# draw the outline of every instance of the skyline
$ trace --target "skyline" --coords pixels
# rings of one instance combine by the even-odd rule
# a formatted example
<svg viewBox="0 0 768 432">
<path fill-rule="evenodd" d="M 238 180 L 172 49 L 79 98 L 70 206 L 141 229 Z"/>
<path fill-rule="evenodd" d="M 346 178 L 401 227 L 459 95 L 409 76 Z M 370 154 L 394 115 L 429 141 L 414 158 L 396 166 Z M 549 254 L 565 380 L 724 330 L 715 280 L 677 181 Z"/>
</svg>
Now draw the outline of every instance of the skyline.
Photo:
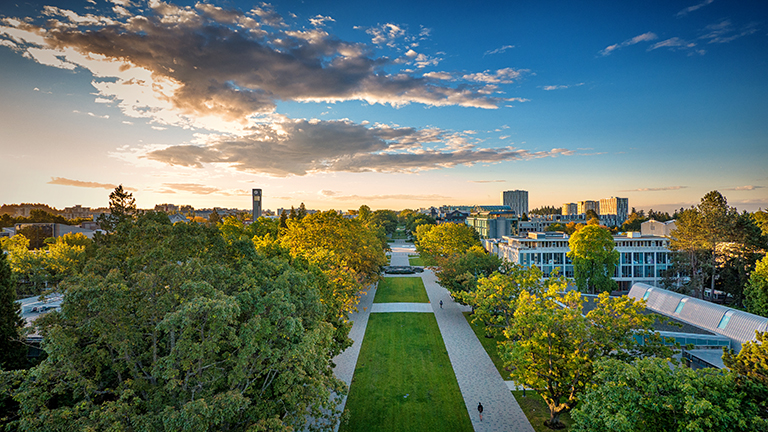
<svg viewBox="0 0 768 432">
<path fill-rule="evenodd" d="M 290 207 L 303 201 L 309 209 L 409 208 L 448 204 L 497 204 L 502 190 L 529 190 L 529 208 L 617 196 L 630 198 L 630 207 L 668 211 L 696 204 L 705 193 L 717 189 L 739 210 L 768 209 L 768 49 L 768 14 L 759 2 L 729 3 L 719 0 L 547 6 L 538 2 L 495 3 L 483 8 L 457 2 L 434 6 L 401 2 L 371 3 L 361 14 L 348 2 L 274 2 L 269 5 L 237 1 L 168 3 L 93 0 L 86 2 L 31 2 L 0 5 L 0 98 L 5 101 L 0 118 L 0 146 L 4 163 L 0 203 L 42 202 L 58 208 L 80 204 L 91 207 L 105 206 L 109 192 L 119 183 L 130 189 L 142 209 L 161 203 L 189 204 L 195 207 L 249 207 L 251 188 L 264 189 L 264 208 Z"/>
</svg>

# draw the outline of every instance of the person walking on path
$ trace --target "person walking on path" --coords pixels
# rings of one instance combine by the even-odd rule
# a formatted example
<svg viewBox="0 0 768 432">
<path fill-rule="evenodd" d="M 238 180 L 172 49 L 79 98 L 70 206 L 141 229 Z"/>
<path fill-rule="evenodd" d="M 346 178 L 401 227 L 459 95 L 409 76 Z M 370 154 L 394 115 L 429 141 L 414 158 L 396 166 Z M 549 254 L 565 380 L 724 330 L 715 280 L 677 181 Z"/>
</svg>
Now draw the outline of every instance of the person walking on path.
<svg viewBox="0 0 768 432">
<path fill-rule="evenodd" d="M 483 406 L 479 401 L 477 408 L 477 409 L 479 413 L 480 421 L 484 420 L 483 419 Z"/>
<path fill-rule="evenodd" d="M 440 305 L 441 310 L 443 307 L 443 302 L 441 299 L 439 303 Z"/>
</svg>

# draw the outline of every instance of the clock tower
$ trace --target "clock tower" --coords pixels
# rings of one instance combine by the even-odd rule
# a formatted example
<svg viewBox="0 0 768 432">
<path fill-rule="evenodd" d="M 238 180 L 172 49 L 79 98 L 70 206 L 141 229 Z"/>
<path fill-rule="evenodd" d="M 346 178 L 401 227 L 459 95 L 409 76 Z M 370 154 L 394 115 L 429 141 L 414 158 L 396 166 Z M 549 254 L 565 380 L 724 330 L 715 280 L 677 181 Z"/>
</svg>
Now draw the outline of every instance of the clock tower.
<svg viewBox="0 0 768 432">
<path fill-rule="evenodd" d="M 262 211 L 262 189 L 252 189 L 253 211 L 253 219 L 254 223 L 261 215 Z"/>
</svg>

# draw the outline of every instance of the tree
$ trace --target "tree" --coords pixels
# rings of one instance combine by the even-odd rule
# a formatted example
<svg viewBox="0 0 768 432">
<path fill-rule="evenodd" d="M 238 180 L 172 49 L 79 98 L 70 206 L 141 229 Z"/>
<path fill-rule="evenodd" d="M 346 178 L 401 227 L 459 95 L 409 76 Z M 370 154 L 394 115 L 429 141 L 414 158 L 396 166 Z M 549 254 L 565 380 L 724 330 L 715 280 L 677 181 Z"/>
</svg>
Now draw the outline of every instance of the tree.
<svg viewBox="0 0 768 432">
<path fill-rule="evenodd" d="M 745 297 L 744 304 L 748 311 L 754 314 L 768 317 L 768 254 L 762 260 L 758 262 L 750 276 L 748 283 L 744 291 Z"/>
<path fill-rule="evenodd" d="M 21 316 L 20 306 L 16 301 L 16 292 L 12 275 L 11 268 L 5 253 L 0 250 L 0 369 L 4 370 L 8 370 L 20 368 L 25 364 L 26 358 L 26 348 L 20 341 L 20 331 L 24 326 L 24 321 Z"/>
<path fill-rule="evenodd" d="M 575 281 L 580 291 L 592 293 L 615 290 L 617 285 L 612 278 L 620 256 L 615 249 L 615 243 L 609 230 L 597 225 L 588 225 L 571 235 L 569 242 L 570 252 L 566 255 L 573 260 Z"/>
<path fill-rule="evenodd" d="M 448 223 L 439 225 L 422 225 L 418 227 L 416 232 L 417 242 L 417 249 L 427 265 L 434 265 L 438 264 L 438 259 L 448 257 L 452 255 L 461 255 L 465 253 L 474 246 L 482 247 L 478 234 L 473 228 L 462 224 L 457 224 Z"/>
<path fill-rule="evenodd" d="M 109 196 L 109 206 L 111 214 L 119 218 L 129 217 L 134 215 L 136 211 L 136 205 L 132 193 L 125 190 L 121 183 Z"/>
<path fill-rule="evenodd" d="M 684 367 L 670 367 L 666 359 L 648 358 L 629 364 L 614 360 L 606 360 L 598 364 L 594 383 L 582 398 L 582 404 L 571 414 L 575 424 L 571 430 L 587 432 L 623 432 L 642 431 L 655 432 L 678 431 L 764 431 L 768 425 L 760 416 L 760 410 L 755 402 L 745 396 L 733 373 L 712 369 L 692 369 Z"/>
<path fill-rule="evenodd" d="M 214 208 L 210 214 L 209 215 L 208 222 L 213 225 L 215 225 L 222 221 L 222 219 L 215 208 Z"/>
<path fill-rule="evenodd" d="M 331 394 L 344 395 L 346 386 L 333 376 L 331 358 L 340 352 L 333 325 L 324 320 L 326 309 L 312 275 L 297 269 L 284 260 L 266 259 L 255 251 L 251 242 L 237 239 L 228 244 L 216 228 L 195 224 L 171 224 L 165 215 L 148 213 L 121 224 L 97 244 L 96 257 L 88 262 L 83 273 L 70 278 L 61 288 L 65 295 L 61 313 L 53 312 L 38 319 L 48 357 L 28 373 L 15 394 L 22 415 L 14 426 L 20 430 L 211 430 L 234 431 L 257 430 L 303 430 L 309 416 L 316 418 L 316 429 L 331 430 L 339 415 Z"/>
<path fill-rule="evenodd" d="M 450 292 L 453 298 L 463 304 L 471 304 L 464 295 L 475 291 L 478 279 L 485 277 L 499 270 L 502 265 L 502 260 L 497 256 L 488 253 L 480 247 L 474 246 L 462 255 L 454 254 L 437 260 L 438 266 L 435 272 L 439 284 Z"/>
<path fill-rule="evenodd" d="M 571 291 L 561 295 L 557 291 L 564 288 L 561 282 L 550 285 L 546 293 L 534 294 L 521 290 L 515 306 L 514 320 L 504 331 L 504 335 L 508 340 L 503 342 L 500 349 L 507 365 L 511 367 L 511 377 L 518 384 L 532 387 L 540 394 L 549 407 L 551 419 L 546 423 L 553 428 L 558 428 L 560 415 L 573 409 L 579 401 L 579 397 L 590 383 L 594 372 L 594 362 L 604 357 L 623 359 L 656 355 L 671 357 L 672 350 L 663 344 L 660 336 L 653 331 L 654 317 L 644 313 L 644 302 L 637 302 L 627 297 L 609 297 L 607 293 L 602 293 L 598 298 L 596 308 L 586 315 L 582 315 L 582 298 L 579 292 Z M 644 340 L 643 346 L 637 339 Z M 501 299 L 505 303 L 511 300 Z"/>
<path fill-rule="evenodd" d="M 764 236 L 768 236 L 768 212 L 763 210 L 759 210 L 752 214 L 752 216 L 756 223 L 762 230 Z"/>
<path fill-rule="evenodd" d="M 514 264 L 504 265 L 503 272 L 495 271 L 490 275 L 477 278 L 476 289 L 458 293 L 458 297 L 462 302 L 473 307 L 472 322 L 480 322 L 485 326 L 487 335 L 500 335 L 507 328 L 512 326 L 518 298 L 523 291 L 536 295 L 540 295 L 548 291 L 551 286 L 556 285 L 558 289 L 565 289 L 566 284 L 563 278 L 544 278 L 541 270 L 536 266 L 525 266 Z"/>
<path fill-rule="evenodd" d="M 557 215 L 561 214 L 562 210 L 562 206 L 543 206 L 529 211 L 530 215 L 537 215 L 541 216 L 548 215 Z"/>
</svg>

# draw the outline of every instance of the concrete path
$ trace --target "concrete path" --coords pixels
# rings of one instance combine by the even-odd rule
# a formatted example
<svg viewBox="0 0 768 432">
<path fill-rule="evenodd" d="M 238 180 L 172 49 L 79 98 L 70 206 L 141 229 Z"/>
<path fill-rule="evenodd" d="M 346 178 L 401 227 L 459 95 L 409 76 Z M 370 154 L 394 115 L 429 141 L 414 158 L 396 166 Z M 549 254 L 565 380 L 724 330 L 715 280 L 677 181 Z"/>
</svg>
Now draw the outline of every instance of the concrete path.
<svg viewBox="0 0 768 432">
<path fill-rule="evenodd" d="M 374 303 L 370 313 L 402 312 L 433 313 L 432 306 L 428 303 Z"/>
<path fill-rule="evenodd" d="M 503 379 L 462 314 L 468 308 L 454 302 L 446 289 L 440 287 L 432 270 L 425 270 L 422 277 L 463 397 L 475 431 L 480 432 L 533 432 L 534 430 Z M 483 421 L 479 420 L 477 409 L 478 401 L 484 406 Z M 443 309 L 438 305 L 441 299 L 444 303 Z"/>
</svg>

